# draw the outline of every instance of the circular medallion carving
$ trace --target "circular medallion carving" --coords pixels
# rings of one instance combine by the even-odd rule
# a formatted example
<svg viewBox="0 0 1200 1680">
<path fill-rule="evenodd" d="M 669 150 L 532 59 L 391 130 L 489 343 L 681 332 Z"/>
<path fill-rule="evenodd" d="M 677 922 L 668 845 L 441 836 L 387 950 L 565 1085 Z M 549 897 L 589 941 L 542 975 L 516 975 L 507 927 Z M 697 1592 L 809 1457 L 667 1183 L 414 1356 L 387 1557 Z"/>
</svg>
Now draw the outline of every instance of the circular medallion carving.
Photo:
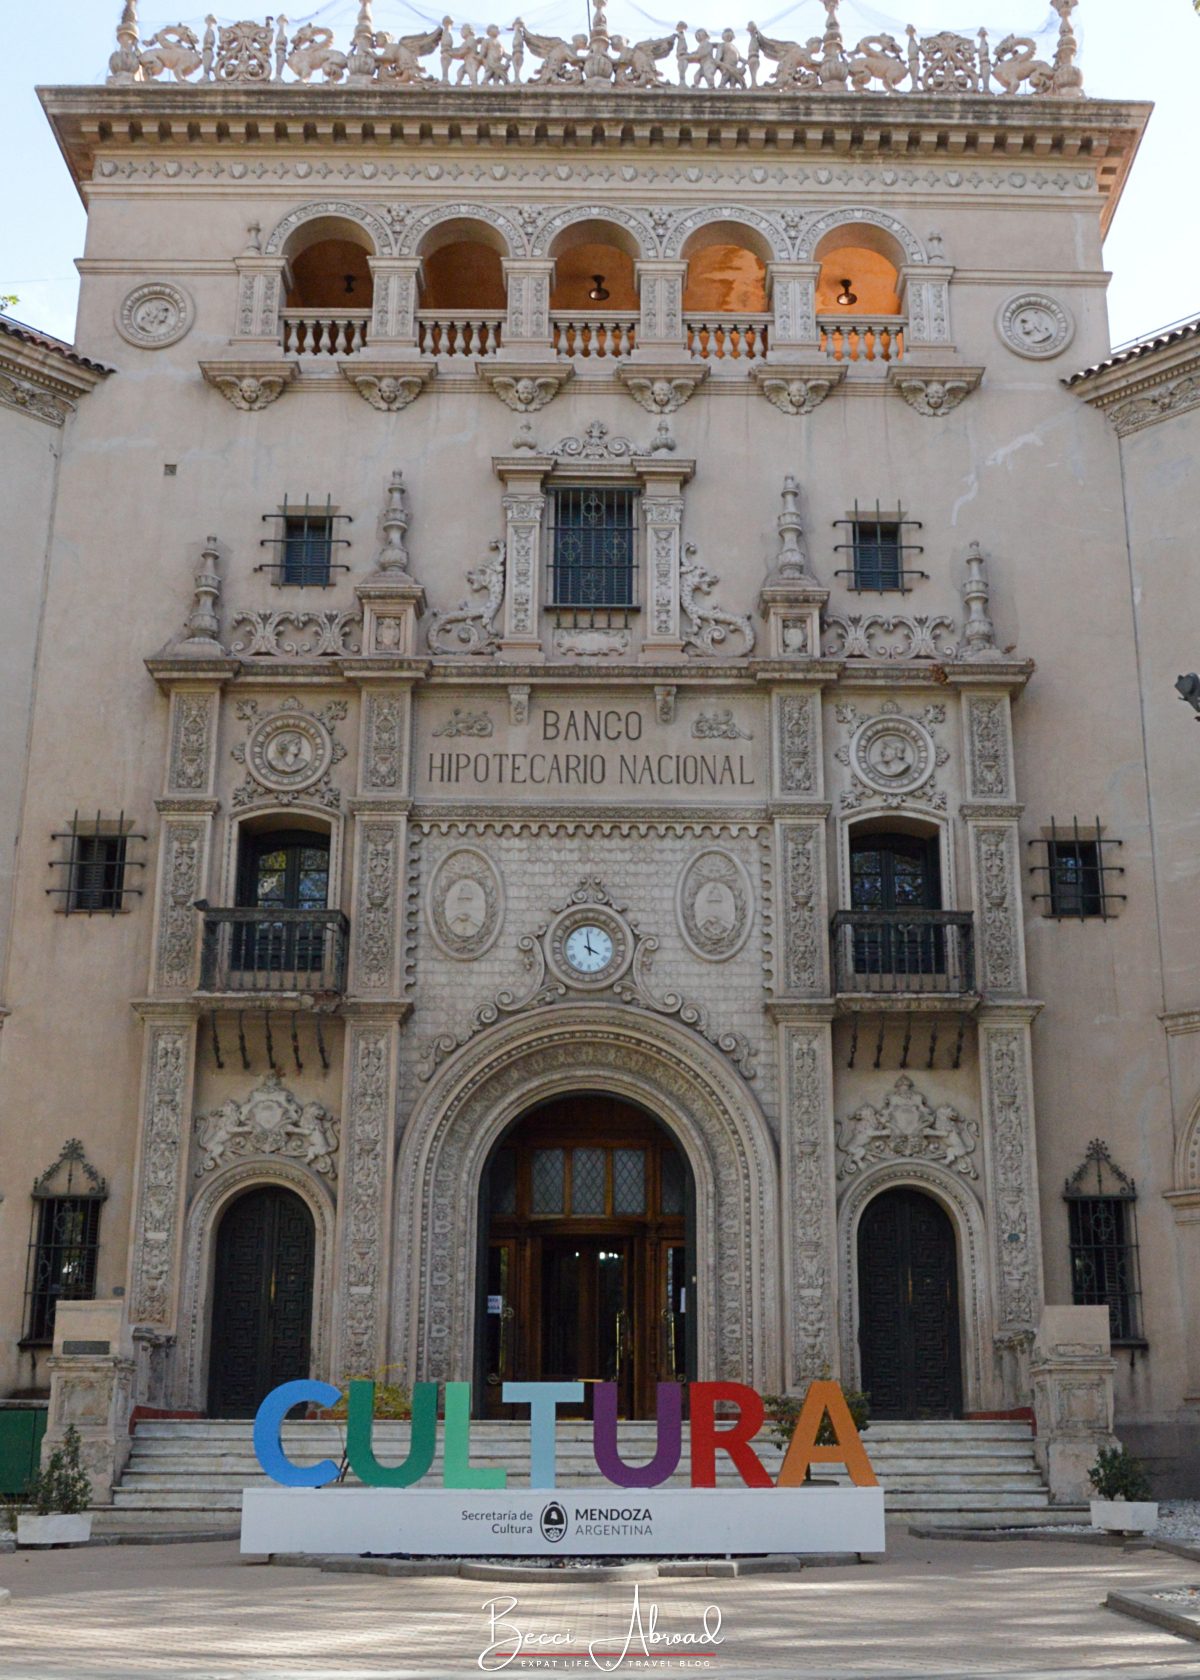
<svg viewBox="0 0 1200 1680">
<path fill-rule="evenodd" d="M 483 852 L 470 848 L 458 848 L 440 859 L 431 876 L 426 904 L 427 918 L 432 936 L 442 951 L 455 960 L 470 960 L 484 954 L 495 941 L 503 922 L 504 900 L 502 879 L 490 859 Z"/>
<path fill-rule="evenodd" d="M 996 324 L 999 337 L 1015 353 L 1031 359 L 1047 359 L 1057 356 L 1068 347 L 1074 335 L 1074 319 L 1066 307 L 1048 294 L 1036 293 L 1023 293 L 1010 298 L 999 311 Z"/>
<path fill-rule="evenodd" d="M 333 761 L 333 741 L 327 729 L 315 718 L 301 713 L 289 712 L 266 718 L 254 727 L 246 743 L 246 763 L 253 777 L 264 787 L 282 793 L 297 791 L 312 786 L 328 771 Z"/>
<path fill-rule="evenodd" d="M 117 329 L 127 342 L 140 348 L 161 349 L 176 343 L 189 331 L 194 319 L 194 304 L 189 294 L 177 285 L 164 281 L 155 281 L 138 286 L 127 295 L 119 307 L 116 318 Z"/>
<path fill-rule="evenodd" d="M 612 985 L 628 968 L 633 956 L 633 941 L 625 920 L 607 907 L 595 904 L 573 905 L 555 917 L 546 932 L 544 949 L 548 966 L 558 978 L 574 987 L 600 988 Z"/>
<path fill-rule="evenodd" d="M 682 935 L 690 950 L 697 956 L 708 961 L 723 961 L 733 956 L 743 946 L 750 929 L 753 912 L 753 895 L 748 876 L 737 859 L 721 849 L 707 849 L 691 859 L 680 875 L 676 895 L 677 916 Z"/>
<path fill-rule="evenodd" d="M 936 765 L 936 749 L 931 736 L 921 724 L 907 716 L 891 714 L 866 720 L 856 732 L 850 744 L 851 765 L 860 780 L 874 790 L 887 794 L 903 794 L 913 792 L 928 781 Z"/>
</svg>

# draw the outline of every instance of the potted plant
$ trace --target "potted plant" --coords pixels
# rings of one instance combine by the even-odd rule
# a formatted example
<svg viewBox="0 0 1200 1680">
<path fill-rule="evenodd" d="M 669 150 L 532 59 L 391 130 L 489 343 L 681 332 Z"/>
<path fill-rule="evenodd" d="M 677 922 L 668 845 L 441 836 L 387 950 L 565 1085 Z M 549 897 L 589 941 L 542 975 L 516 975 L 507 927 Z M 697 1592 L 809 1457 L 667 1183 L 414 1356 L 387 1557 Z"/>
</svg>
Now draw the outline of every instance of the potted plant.
<svg viewBox="0 0 1200 1680">
<path fill-rule="evenodd" d="M 1088 1479 L 1098 1495 L 1090 1501 L 1091 1525 L 1112 1532 L 1128 1534 L 1151 1532 L 1158 1524 L 1158 1503 L 1150 1498 L 1151 1486 L 1142 1464 L 1121 1446 L 1100 1449 L 1096 1462 L 1088 1472 Z"/>
<path fill-rule="evenodd" d="M 69 1425 L 60 1445 L 53 1450 L 43 1468 L 34 1476 L 26 1500 L 27 1508 L 17 1518 L 17 1541 L 19 1546 L 43 1546 L 85 1543 L 91 1536 L 92 1516 L 89 1510 L 92 1494 L 91 1480 L 82 1464 L 80 1438 L 75 1425 Z"/>
<path fill-rule="evenodd" d="M 803 1404 L 803 1397 L 791 1395 L 765 1395 L 765 1401 L 771 1422 L 770 1439 L 786 1453 L 793 1437 Z M 843 1388 L 843 1396 L 855 1426 L 860 1434 L 867 1429 L 870 1412 L 869 1395 L 856 1389 Z M 836 1440 L 829 1417 L 822 1417 L 816 1439 L 816 1445 L 827 1446 L 834 1445 Z M 807 1483 L 836 1485 L 837 1477 L 814 1477 L 810 1466 L 805 1479 Z"/>
</svg>

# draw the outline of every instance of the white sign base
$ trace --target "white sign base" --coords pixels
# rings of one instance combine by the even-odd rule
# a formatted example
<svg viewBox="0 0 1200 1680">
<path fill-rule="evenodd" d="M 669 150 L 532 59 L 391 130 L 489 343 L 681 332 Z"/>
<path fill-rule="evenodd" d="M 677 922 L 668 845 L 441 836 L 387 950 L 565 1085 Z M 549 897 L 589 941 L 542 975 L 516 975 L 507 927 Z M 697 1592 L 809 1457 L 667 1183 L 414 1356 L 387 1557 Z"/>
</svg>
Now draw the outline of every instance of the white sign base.
<svg viewBox="0 0 1200 1680">
<path fill-rule="evenodd" d="M 245 1553 L 372 1554 L 418 1554 L 457 1557 L 477 1555 L 705 1555 L 781 1553 L 884 1552 L 884 1494 L 880 1488 L 687 1489 L 624 1490 L 606 1486 L 487 1492 L 436 1488 L 398 1490 L 350 1485 L 318 1489 L 248 1488 L 244 1493 L 240 1550 Z"/>
</svg>

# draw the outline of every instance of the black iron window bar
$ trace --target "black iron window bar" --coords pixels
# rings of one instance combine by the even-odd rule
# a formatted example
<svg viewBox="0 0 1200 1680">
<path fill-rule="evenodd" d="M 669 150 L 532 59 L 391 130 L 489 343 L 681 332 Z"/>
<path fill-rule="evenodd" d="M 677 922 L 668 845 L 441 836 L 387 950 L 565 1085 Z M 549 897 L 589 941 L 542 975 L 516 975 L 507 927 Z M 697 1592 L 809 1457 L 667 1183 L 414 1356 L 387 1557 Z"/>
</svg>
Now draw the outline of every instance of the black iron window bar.
<svg viewBox="0 0 1200 1680">
<path fill-rule="evenodd" d="M 1068 1207 L 1073 1302 L 1082 1305 L 1106 1305 L 1109 1311 L 1111 1343 L 1130 1348 L 1131 1362 L 1137 1350 L 1149 1346 L 1141 1331 L 1141 1294 L 1139 1253 L 1136 1224 L 1136 1183 L 1113 1162 L 1105 1142 L 1092 1139 L 1080 1167 L 1065 1181 L 1063 1195 Z"/>
<path fill-rule="evenodd" d="M 106 1182 L 87 1161 L 80 1139 L 69 1139 L 56 1162 L 35 1181 L 32 1192 L 33 1208 L 27 1258 L 23 1347 L 51 1346 L 58 1301 L 94 1298 L 98 1262 L 100 1211 L 108 1193 Z"/>
<path fill-rule="evenodd" d="M 638 493 L 635 489 L 592 486 L 564 486 L 551 493 L 549 512 L 549 604 L 556 610 L 555 625 L 559 628 L 610 628 L 623 626 L 627 612 L 638 607 Z"/>
<path fill-rule="evenodd" d="M 145 842 L 147 837 L 133 831 L 122 810 L 117 818 L 105 818 L 99 810 L 92 819 L 81 819 L 77 809 L 67 830 L 52 832 L 51 840 L 67 842 L 67 856 L 50 860 L 50 868 L 67 871 L 62 881 L 45 889 L 48 895 L 62 896 L 64 912 L 86 914 L 106 913 L 114 916 L 123 910 L 125 896 L 143 896 L 143 889 L 126 884 L 126 871 L 145 868 L 144 860 L 129 856 L 129 841 Z"/>
<path fill-rule="evenodd" d="M 876 499 L 873 515 L 864 513 L 856 497 L 852 516 L 832 522 L 835 528 L 849 527 L 850 541 L 835 544 L 835 553 L 850 553 L 853 566 L 836 569 L 834 576 L 851 578 L 848 588 L 855 593 L 909 592 L 909 579 L 927 580 L 929 573 L 906 565 L 906 556 L 924 554 L 923 546 L 904 542 L 904 528 L 922 529 L 922 522 L 905 517 L 899 504 L 894 513 L 884 511 Z"/>
<path fill-rule="evenodd" d="M 352 522 L 352 516 L 334 511 L 330 497 L 326 497 L 324 505 L 314 506 L 307 494 L 303 504 L 289 503 L 286 496 L 281 509 L 261 515 L 263 522 L 278 521 L 275 535 L 260 539 L 260 547 L 274 549 L 274 558 L 254 568 L 256 572 L 268 571 L 276 586 L 331 587 L 335 571 L 349 571 L 349 565 L 333 559 L 335 547 L 349 547 L 351 539 L 334 534 L 336 521 Z"/>
<path fill-rule="evenodd" d="M 1115 915 L 1115 903 L 1126 901 L 1127 895 L 1109 889 L 1108 876 L 1125 873 L 1123 866 L 1105 861 L 1105 848 L 1123 846 L 1123 841 L 1105 836 L 1097 816 L 1093 835 L 1081 832 L 1077 817 L 1072 816 L 1070 829 L 1060 829 L 1052 815 L 1050 822 L 1050 833 L 1028 840 L 1029 847 L 1045 847 L 1045 862 L 1030 865 L 1032 875 L 1045 877 L 1046 890 L 1033 892 L 1033 901 L 1049 903 L 1048 917 L 1056 920 L 1097 918 L 1106 920 Z"/>
</svg>

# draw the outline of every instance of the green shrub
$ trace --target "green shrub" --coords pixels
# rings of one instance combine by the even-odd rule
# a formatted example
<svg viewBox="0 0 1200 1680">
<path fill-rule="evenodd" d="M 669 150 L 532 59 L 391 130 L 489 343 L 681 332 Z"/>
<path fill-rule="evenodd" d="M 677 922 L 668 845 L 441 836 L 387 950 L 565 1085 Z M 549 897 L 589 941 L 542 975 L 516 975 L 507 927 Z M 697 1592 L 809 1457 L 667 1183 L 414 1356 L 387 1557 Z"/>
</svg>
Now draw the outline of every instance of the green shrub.
<svg viewBox="0 0 1200 1680">
<path fill-rule="evenodd" d="M 81 1461 L 81 1444 L 78 1431 L 74 1425 L 69 1425 L 60 1445 L 53 1450 L 44 1466 L 33 1478 L 25 1502 L 35 1515 L 80 1514 L 87 1511 L 92 1501 L 91 1480 Z"/>
<path fill-rule="evenodd" d="M 1142 1464 L 1122 1447 L 1100 1448 L 1096 1462 L 1088 1471 L 1088 1478 L 1099 1499 L 1109 1501 L 1123 1500 L 1131 1502 L 1151 1500 L 1152 1494 L 1150 1482 Z"/>
<path fill-rule="evenodd" d="M 411 1416 L 411 1396 L 409 1388 L 404 1383 L 382 1380 L 393 1367 L 385 1367 L 372 1377 L 362 1378 L 355 1377 L 350 1380 L 371 1380 L 375 1382 L 373 1417 L 377 1419 L 408 1420 Z M 341 1420 L 346 1419 L 348 1412 L 348 1387 L 338 1402 L 322 1415 Z"/>
<path fill-rule="evenodd" d="M 764 1399 L 771 1422 L 770 1437 L 785 1453 L 792 1439 L 804 1401 L 804 1396 L 784 1395 L 766 1395 Z M 867 1429 L 870 1415 L 869 1394 L 860 1390 L 843 1388 L 842 1392 L 856 1429 L 861 1433 Z M 817 1436 L 817 1445 L 833 1446 L 837 1441 L 827 1414 L 822 1419 Z"/>
</svg>

